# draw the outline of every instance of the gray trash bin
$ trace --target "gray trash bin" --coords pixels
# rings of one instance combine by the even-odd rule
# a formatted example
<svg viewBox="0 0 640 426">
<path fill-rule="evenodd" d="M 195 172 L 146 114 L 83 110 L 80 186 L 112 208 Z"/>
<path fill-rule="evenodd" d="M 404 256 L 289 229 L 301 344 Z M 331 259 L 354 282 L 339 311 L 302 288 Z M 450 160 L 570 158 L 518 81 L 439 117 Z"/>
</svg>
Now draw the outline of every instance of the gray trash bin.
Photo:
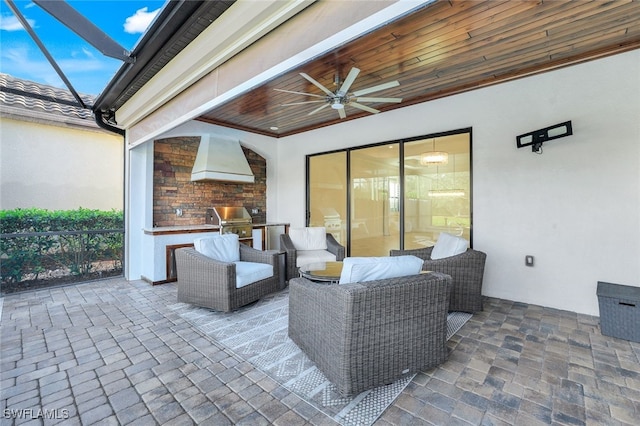
<svg viewBox="0 0 640 426">
<path fill-rule="evenodd" d="M 597 289 L 597 294 L 599 303 L 601 334 L 636 342 L 640 342 L 640 287 L 636 287 L 602 282 L 598 282 Z"/>
</svg>

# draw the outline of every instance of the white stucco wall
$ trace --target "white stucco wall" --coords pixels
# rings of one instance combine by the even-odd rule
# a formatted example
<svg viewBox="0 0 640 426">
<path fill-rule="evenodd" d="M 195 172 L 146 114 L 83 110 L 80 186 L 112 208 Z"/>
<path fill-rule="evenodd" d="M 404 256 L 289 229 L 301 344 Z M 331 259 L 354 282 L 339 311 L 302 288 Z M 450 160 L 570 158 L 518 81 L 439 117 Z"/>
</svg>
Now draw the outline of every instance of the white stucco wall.
<svg viewBox="0 0 640 426">
<path fill-rule="evenodd" d="M 278 145 L 277 203 L 272 218 L 298 226 L 304 226 L 305 192 L 305 155 L 337 149 L 469 127 L 473 127 L 473 169 L 474 247 L 488 254 L 483 291 L 485 295 L 599 316 L 596 287 L 599 280 L 640 287 L 640 50 L 595 61 L 357 120 L 281 139 Z M 572 120 L 574 135 L 545 143 L 543 155 L 535 155 L 529 148 L 517 149 L 515 139 L 517 135 L 559 123 Z M 533 268 L 524 265 L 524 255 L 535 255 L 536 263 Z"/>
<path fill-rule="evenodd" d="M 123 208 L 123 184 L 124 180 L 123 141 L 122 136 L 97 130 L 85 130 L 75 127 L 64 127 L 17 120 L 4 117 L 0 119 L 1 136 L 0 147 L 0 209 L 28 208 L 35 207 L 54 210 L 85 208 L 107 210 Z"/>
</svg>

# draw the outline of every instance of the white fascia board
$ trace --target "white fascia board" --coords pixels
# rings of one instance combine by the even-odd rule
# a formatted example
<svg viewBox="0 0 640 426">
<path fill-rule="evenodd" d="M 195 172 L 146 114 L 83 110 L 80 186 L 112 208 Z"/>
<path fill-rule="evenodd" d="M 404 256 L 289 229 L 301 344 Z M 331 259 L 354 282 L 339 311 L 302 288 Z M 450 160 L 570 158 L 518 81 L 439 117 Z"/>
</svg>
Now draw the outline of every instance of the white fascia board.
<svg viewBox="0 0 640 426">
<path fill-rule="evenodd" d="M 204 76 L 214 70 L 226 61 L 311 4 L 316 0 L 241 1 L 233 4 L 218 20 L 213 23 L 163 68 L 124 105 L 116 111 L 118 126 L 128 128 L 167 102 Z"/>
</svg>

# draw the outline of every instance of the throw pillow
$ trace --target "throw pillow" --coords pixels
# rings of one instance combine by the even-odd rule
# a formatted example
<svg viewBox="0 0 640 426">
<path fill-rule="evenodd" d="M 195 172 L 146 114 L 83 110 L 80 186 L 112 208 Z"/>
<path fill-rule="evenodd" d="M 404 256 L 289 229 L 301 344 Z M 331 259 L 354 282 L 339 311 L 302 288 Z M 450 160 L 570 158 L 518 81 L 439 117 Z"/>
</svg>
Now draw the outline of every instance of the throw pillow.
<svg viewBox="0 0 640 426">
<path fill-rule="evenodd" d="M 457 237 L 447 233 L 441 232 L 431 254 L 431 259 L 435 260 L 453 256 L 459 254 L 464 253 L 467 249 L 468 245 L 468 241 L 461 237 Z"/>
<path fill-rule="evenodd" d="M 343 267 L 339 283 L 341 284 L 370 281 L 391 278 L 413 275 L 420 273 L 423 265 L 423 260 L 413 255 L 402 255 L 404 256 L 382 257 L 348 257 L 343 260 Z"/>
<path fill-rule="evenodd" d="M 207 237 L 198 238 L 194 240 L 194 248 L 202 254 L 213 259 L 225 262 L 235 262 L 240 260 L 239 245 L 239 237 L 235 234 L 226 234 L 222 235 L 215 235 Z"/>
<path fill-rule="evenodd" d="M 307 227 L 305 228 L 289 228 L 289 236 L 296 250 L 327 250 L 326 235 L 326 227 Z"/>
</svg>

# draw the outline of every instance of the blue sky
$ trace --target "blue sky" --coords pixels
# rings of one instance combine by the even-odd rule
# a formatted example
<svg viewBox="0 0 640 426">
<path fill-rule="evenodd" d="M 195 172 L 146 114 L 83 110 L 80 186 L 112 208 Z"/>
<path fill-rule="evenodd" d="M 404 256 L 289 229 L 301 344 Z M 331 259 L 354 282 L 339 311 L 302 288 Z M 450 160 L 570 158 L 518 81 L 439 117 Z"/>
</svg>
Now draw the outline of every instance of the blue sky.
<svg viewBox="0 0 640 426">
<path fill-rule="evenodd" d="M 107 57 L 31 1 L 14 0 L 15 4 L 31 25 L 37 35 L 58 64 L 76 91 L 82 94 L 98 95 L 122 65 L 122 61 Z M 12 75 L 19 78 L 66 89 L 66 87 L 37 45 L 22 27 L 9 7 L 4 1 L 0 0 L 0 72 Z M 131 1 L 127 0 L 70 0 L 69 4 L 127 50 L 131 51 L 155 16 L 164 4 L 164 0 Z"/>
</svg>

